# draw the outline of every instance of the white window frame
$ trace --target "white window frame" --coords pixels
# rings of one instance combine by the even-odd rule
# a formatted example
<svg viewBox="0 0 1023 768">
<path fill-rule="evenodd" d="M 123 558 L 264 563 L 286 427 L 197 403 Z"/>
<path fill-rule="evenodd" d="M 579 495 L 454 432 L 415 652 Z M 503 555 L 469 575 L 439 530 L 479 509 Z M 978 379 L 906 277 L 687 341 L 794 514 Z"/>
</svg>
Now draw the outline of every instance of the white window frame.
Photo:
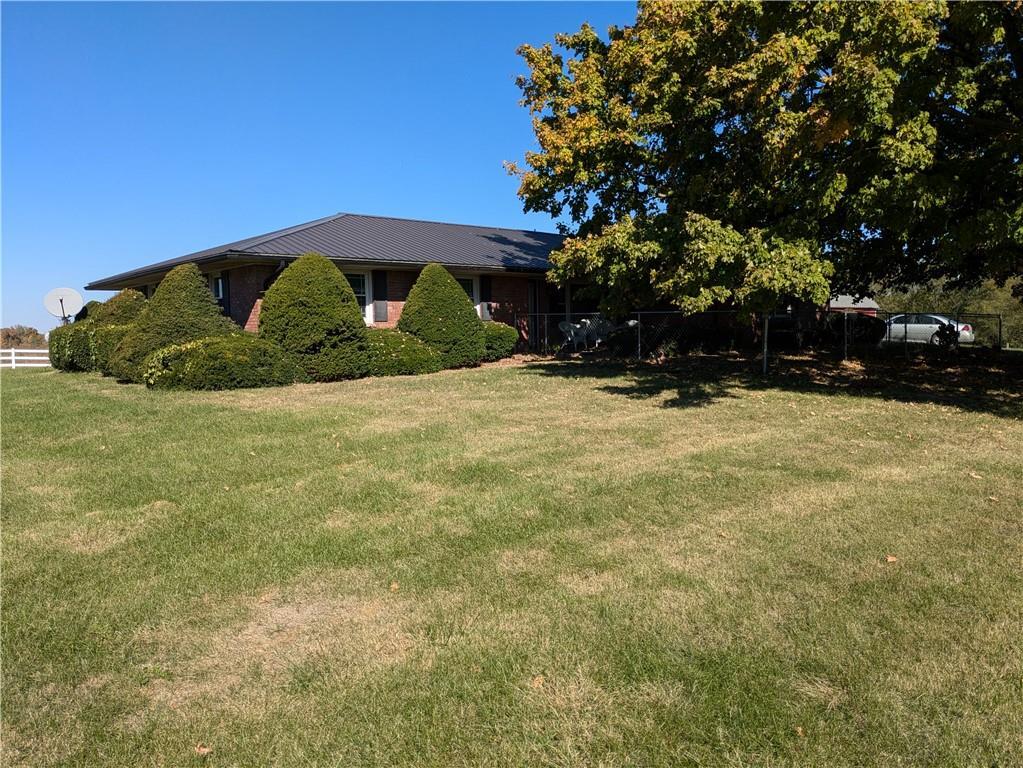
<svg viewBox="0 0 1023 768">
<path fill-rule="evenodd" d="M 364 280 L 366 299 L 366 303 L 363 309 L 364 322 L 368 326 L 373 325 L 373 312 L 374 302 L 372 280 L 372 276 L 370 272 L 358 270 L 346 270 L 342 269 L 342 274 L 345 275 L 346 281 L 348 275 L 353 275 L 361 276 Z"/>
<path fill-rule="evenodd" d="M 218 302 L 222 302 L 224 299 L 224 276 L 222 272 L 214 272 L 212 273 L 208 273 L 208 286 L 213 296 Z M 218 284 L 219 279 L 220 296 L 217 295 L 216 287 Z"/>
</svg>

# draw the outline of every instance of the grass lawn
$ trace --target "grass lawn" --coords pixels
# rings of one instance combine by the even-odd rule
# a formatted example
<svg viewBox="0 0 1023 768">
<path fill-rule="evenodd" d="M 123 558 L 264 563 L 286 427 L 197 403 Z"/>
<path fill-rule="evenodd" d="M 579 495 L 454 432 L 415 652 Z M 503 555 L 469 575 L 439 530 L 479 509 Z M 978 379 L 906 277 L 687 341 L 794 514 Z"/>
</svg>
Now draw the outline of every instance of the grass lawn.
<svg viewBox="0 0 1023 768">
<path fill-rule="evenodd" d="M 425 376 L 228 393 L 157 393 L 90 375 L 8 370 L 2 373 L 3 565 L 3 762 L 7 765 L 382 765 L 1014 766 L 1023 764 L 1023 389 L 1017 374 L 922 371 L 910 383 L 893 385 L 891 371 L 791 362 L 764 384 L 737 362 L 673 373 L 560 363 L 502 366 Z"/>
</svg>

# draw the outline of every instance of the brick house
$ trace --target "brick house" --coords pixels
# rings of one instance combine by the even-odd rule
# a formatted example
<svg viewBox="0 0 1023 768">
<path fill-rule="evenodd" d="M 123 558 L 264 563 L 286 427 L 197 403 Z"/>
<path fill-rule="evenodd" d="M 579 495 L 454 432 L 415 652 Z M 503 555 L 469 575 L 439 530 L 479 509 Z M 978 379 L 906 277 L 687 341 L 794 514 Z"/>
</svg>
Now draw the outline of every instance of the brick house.
<svg viewBox="0 0 1023 768">
<path fill-rule="evenodd" d="M 150 297 L 167 271 L 180 264 L 195 263 L 208 279 L 212 292 L 228 315 L 245 330 L 257 331 L 262 295 L 291 260 L 313 250 L 333 260 L 349 280 L 363 308 L 367 324 L 388 327 L 396 323 L 409 292 L 423 265 L 437 261 L 448 269 L 467 292 L 482 317 L 513 324 L 517 321 L 525 338 L 528 314 L 569 311 L 570 292 L 553 287 L 545 280 L 549 253 L 563 242 L 558 234 L 341 213 L 306 223 L 189 254 L 94 281 L 86 286 L 87 290 L 137 289 Z"/>
</svg>

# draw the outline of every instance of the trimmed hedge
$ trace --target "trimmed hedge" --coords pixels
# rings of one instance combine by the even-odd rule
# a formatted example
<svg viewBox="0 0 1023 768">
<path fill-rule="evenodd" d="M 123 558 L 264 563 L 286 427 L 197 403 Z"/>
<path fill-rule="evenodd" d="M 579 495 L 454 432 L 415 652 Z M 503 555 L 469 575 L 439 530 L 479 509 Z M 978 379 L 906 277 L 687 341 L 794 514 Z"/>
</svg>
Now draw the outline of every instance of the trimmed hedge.
<svg viewBox="0 0 1023 768">
<path fill-rule="evenodd" d="M 349 283 L 337 267 L 321 254 L 309 253 L 301 256 L 286 268 L 264 295 L 259 317 L 259 335 L 295 355 L 303 368 L 315 381 L 332 381 L 365 376 L 368 368 L 364 346 L 366 329 L 362 310 Z"/>
<path fill-rule="evenodd" d="M 424 268 L 409 294 L 397 325 L 398 329 L 414 336 L 433 347 L 440 353 L 443 367 L 448 368 L 475 366 L 482 360 L 484 351 L 484 334 L 483 325 L 466 293 L 445 268 L 438 263 L 431 263 Z"/>
<path fill-rule="evenodd" d="M 93 329 L 92 336 L 94 368 L 107 376 L 114 375 L 111 366 L 111 358 L 115 349 L 124 337 L 133 327 L 129 324 L 118 324 L 116 325 L 100 325 Z"/>
<path fill-rule="evenodd" d="M 155 352 L 147 358 L 144 380 L 148 387 L 163 389 L 219 390 L 288 385 L 300 379 L 303 373 L 294 358 L 272 342 L 247 333 L 236 333 L 228 336 L 215 336 L 169 346 Z"/>
<path fill-rule="evenodd" d="M 519 333 L 517 329 L 507 324 L 493 321 L 485 321 L 484 326 L 484 349 L 483 360 L 490 362 L 510 357 L 513 353 L 519 339 Z"/>
<path fill-rule="evenodd" d="M 109 366 L 113 374 L 123 379 L 142 382 L 146 358 L 154 352 L 169 345 L 180 344 L 212 336 L 225 336 L 237 331 L 237 326 L 223 315 L 196 264 L 186 264 L 174 268 L 163 278 L 153 297 L 145 306 L 111 355 Z"/>
<path fill-rule="evenodd" d="M 49 339 L 49 351 L 51 364 L 58 370 L 73 372 L 93 371 L 95 365 L 92 342 L 92 333 L 94 326 L 91 321 L 84 320 L 59 327 L 51 331 Z"/>
<path fill-rule="evenodd" d="M 101 307 L 103 303 L 97 300 L 89 300 L 73 318 L 73 322 L 79 322 L 93 318 L 93 314 Z"/>
<path fill-rule="evenodd" d="M 89 311 L 88 318 L 96 323 L 104 325 L 123 325 L 133 322 L 140 316 L 146 305 L 146 299 L 142 293 L 133 289 L 124 289 L 103 303 Z"/>
<path fill-rule="evenodd" d="M 368 375 L 375 376 L 413 375 L 438 372 L 442 367 L 440 353 L 415 337 L 397 330 L 382 328 L 372 328 L 367 330 Z"/>
<path fill-rule="evenodd" d="M 49 357 L 51 364 L 55 369 L 62 370 L 72 370 L 68 367 L 70 358 L 69 339 L 74 324 L 70 324 L 60 326 L 50 331 L 48 339 Z"/>
</svg>

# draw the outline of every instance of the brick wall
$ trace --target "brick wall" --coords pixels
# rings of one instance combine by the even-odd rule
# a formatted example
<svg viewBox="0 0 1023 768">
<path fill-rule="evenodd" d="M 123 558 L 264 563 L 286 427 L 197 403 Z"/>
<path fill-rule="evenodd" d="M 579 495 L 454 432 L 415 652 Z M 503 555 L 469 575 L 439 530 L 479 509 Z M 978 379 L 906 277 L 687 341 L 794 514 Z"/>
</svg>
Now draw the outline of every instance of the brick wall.
<svg viewBox="0 0 1023 768">
<path fill-rule="evenodd" d="M 387 322 L 373 323 L 379 327 L 395 327 L 409 293 L 419 274 L 415 271 L 387 271 L 387 288 L 388 318 Z"/>
<path fill-rule="evenodd" d="M 276 271 L 276 267 L 269 265 L 257 265 L 234 268 L 224 273 L 228 277 L 229 315 L 233 321 L 241 326 L 247 331 L 256 332 L 258 328 L 258 319 L 264 285 L 269 277 Z"/>
</svg>

